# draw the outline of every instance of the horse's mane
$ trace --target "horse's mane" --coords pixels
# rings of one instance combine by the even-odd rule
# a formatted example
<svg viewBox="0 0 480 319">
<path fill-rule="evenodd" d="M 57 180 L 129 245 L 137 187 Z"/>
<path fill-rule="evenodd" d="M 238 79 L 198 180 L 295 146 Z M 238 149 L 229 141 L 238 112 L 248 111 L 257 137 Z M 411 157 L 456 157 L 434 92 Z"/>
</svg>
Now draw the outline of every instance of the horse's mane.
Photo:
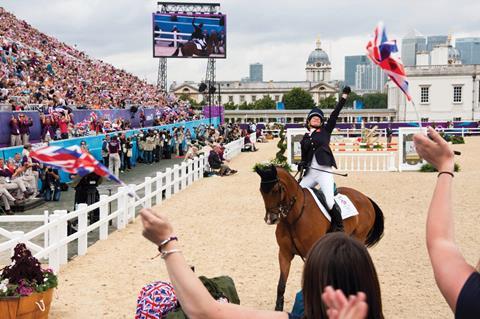
<svg viewBox="0 0 480 319">
<path fill-rule="evenodd" d="M 294 177 L 284 168 L 279 166 L 275 166 L 277 171 L 277 175 L 279 179 L 280 180 L 285 183 L 292 184 L 298 186 L 298 183 Z"/>
</svg>

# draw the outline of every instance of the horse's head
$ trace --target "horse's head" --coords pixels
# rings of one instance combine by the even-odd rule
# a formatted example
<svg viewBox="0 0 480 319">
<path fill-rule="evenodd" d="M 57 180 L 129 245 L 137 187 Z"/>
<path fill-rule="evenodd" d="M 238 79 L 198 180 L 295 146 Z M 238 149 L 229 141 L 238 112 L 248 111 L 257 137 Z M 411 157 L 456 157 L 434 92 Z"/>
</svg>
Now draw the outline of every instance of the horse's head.
<svg viewBox="0 0 480 319">
<path fill-rule="evenodd" d="M 277 168 L 273 165 L 271 165 L 265 168 L 256 168 L 256 172 L 260 175 L 261 179 L 260 190 L 265 203 L 266 213 L 264 219 L 268 225 L 278 224 L 282 218 L 286 218 L 295 201 L 295 198 L 289 200 L 287 197 L 287 192 L 285 184 L 281 182 L 278 176 Z"/>
</svg>

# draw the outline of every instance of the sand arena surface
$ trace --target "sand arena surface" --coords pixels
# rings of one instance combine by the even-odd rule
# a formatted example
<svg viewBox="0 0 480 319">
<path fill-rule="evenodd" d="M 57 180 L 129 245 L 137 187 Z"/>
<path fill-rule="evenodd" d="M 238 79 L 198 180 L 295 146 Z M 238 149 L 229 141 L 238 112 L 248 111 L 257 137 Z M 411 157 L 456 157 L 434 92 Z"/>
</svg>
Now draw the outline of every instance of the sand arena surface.
<svg viewBox="0 0 480 319">
<path fill-rule="evenodd" d="M 232 161 L 231 166 L 240 172 L 232 177 L 214 177 L 201 180 L 163 203 L 158 209 L 166 213 L 172 221 L 182 249 L 189 263 L 195 266 L 197 275 L 215 276 L 225 274 L 233 277 L 243 305 L 273 310 L 279 273 L 277 258 L 277 246 L 274 235 L 275 227 L 264 224 L 264 205 L 259 190 L 259 178 L 251 169 L 254 163 L 272 158 L 276 150 L 276 141 L 259 145 L 260 151 L 253 153 L 243 153 Z M 425 228 L 426 214 L 436 178 L 436 174 L 416 173 L 350 173 L 348 178 L 336 177 L 337 185 L 355 188 L 365 193 L 377 202 L 385 214 L 385 235 L 378 245 L 370 250 L 381 284 L 385 318 L 453 318 L 452 314 L 436 288 L 425 245 Z M 90 247 L 86 256 L 77 258 L 63 267 L 60 273 L 60 284 L 53 302 L 50 318 L 134 318 L 137 294 L 144 284 L 157 280 L 169 280 L 162 259 L 149 260 L 157 254 L 156 247 L 141 236 L 141 223 L 138 219 L 135 223 L 109 236 L 107 241 L 98 242 Z M 454 179 L 454 205 L 457 240 L 467 260 L 475 265 L 479 257 L 480 239 L 477 235 L 480 180 L 480 138 L 468 138 L 466 145 L 455 146 L 464 154 L 457 159 L 463 170 Z M 293 262 L 286 293 L 286 311 L 291 309 L 295 293 L 300 289 L 302 262 L 297 256 Z"/>
</svg>

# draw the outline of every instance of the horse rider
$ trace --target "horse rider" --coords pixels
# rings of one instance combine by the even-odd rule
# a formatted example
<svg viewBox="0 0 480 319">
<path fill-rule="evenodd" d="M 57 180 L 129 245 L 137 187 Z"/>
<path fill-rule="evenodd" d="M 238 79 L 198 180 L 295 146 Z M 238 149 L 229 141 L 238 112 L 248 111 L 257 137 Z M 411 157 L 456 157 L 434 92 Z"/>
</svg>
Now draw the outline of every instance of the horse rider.
<svg viewBox="0 0 480 319">
<path fill-rule="evenodd" d="M 192 21 L 192 25 L 194 29 L 194 31 L 192 34 L 191 39 L 194 40 L 198 40 L 194 42 L 196 42 L 200 44 L 202 48 L 202 50 L 205 50 L 207 45 L 206 44 L 205 37 L 204 33 L 202 29 L 204 25 L 205 24 L 201 23 L 197 26 L 196 24 L 195 26 L 195 17 Z"/>
<path fill-rule="evenodd" d="M 334 180 L 332 172 L 332 167 L 336 167 L 335 159 L 329 145 L 332 131 L 335 127 L 338 116 L 346 102 L 348 95 L 351 91 L 350 87 L 346 86 L 343 90 L 342 95 L 334 110 L 325 124 L 324 112 L 315 106 L 307 116 L 307 128 L 309 132 L 305 134 L 301 142 L 301 161 L 298 165 L 298 170 L 305 169 L 305 174 L 299 185 L 305 188 L 314 188 L 317 184 L 320 185 L 322 191 L 325 197 L 327 208 L 331 217 L 331 226 L 330 231 L 343 231 L 343 223 L 340 208 L 334 201 Z"/>
</svg>

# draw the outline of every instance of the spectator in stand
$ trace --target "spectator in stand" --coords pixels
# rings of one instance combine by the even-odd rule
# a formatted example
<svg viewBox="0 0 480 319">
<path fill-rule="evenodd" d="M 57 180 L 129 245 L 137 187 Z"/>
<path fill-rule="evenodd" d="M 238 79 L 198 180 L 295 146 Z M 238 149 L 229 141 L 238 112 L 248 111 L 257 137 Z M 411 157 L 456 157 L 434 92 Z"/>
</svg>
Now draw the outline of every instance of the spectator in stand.
<svg viewBox="0 0 480 319">
<path fill-rule="evenodd" d="M 61 139 L 68 139 L 69 137 L 69 131 L 70 117 L 68 113 L 64 112 L 60 117 L 60 118 L 58 121 L 58 126 L 60 131 Z"/>
<path fill-rule="evenodd" d="M 26 183 L 21 179 L 17 177 L 18 173 L 15 168 L 7 167 L 4 163 L 4 159 L 0 157 L 0 183 L 2 183 L 7 190 L 12 191 L 20 190 L 21 193 L 18 193 L 16 198 L 20 199 L 24 198 L 25 199 L 34 194 L 33 190 L 27 189 Z"/>
<path fill-rule="evenodd" d="M 144 150 L 145 154 L 145 163 L 149 164 L 153 164 L 153 151 L 155 147 L 155 138 L 153 134 L 153 132 L 149 131 L 151 132 L 148 132 L 145 142 Z"/>
<path fill-rule="evenodd" d="M 105 167 L 109 167 L 109 153 L 108 146 L 110 142 L 110 135 L 107 134 L 103 140 L 102 142 L 102 146 L 101 153 L 103 160 L 103 164 Z"/>
<path fill-rule="evenodd" d="M 123 151 L 125 155 L 125 158 L 124 169 L 131 170 L 131 160 L 133 149 L 133 145 L 132 141 L 130 137 L 129 136 L 126 140 L 125 144 L 123 146 Z"/>
<path fill-rule="evenodd" d="M 58 170 L 51 167 L 47 167 L 45 170 L 45 174 L 43 182 L 45 183 L 44 188 L 44 197 L 45 201 L 59 201 L 61 195 L 60 178 Z"/>
<path fill-rule="evenodd" d="M 216 144 L 210 152 L 208 159 L 209 164 L 212 169 L 219 170 L 218 174 L 221 176 L 228 176 L 237 173 L 237 171 L 232 169 L 225 164 L 224 163 L 222 159 L 222 151 L 220 145 Z"/>
<path fill-rule="evenodd" d="M 89 152 L 89 149 L 87 144 L 86 141 L 82 140 L 80 143 L 80 148 L 84 151 Z"/>
<path fill-rule="evenodd" d="M 52 122 L 50 116 L 46 117 L 46 116 L 42 114 L 40 115 L 41 125 L 41 138 L 42 142 L 46 142 L 47 143 L 51 141 L 55 138 L 55 131 L 56 131 L 55 127 Z"/>
<path fill-rule="evenodd" d="M 31 172 L 31 168 L 33 167 L 33 163 L 24 160 L 20 153 L 16 153 L 13 159 L 9 159 L 7 162 L 7 167 L 12 171 L 14 179 L 21 179 L 33 192 L 35 196 L 37 193 L 37 182 L 35 177 Z"/>
<path fill-rule="evenodd" d="M 33 120 L 24 114 L 22 113 L 20 114 L 19 115 L 19 129 L 21 136 L 23 146 L 29 143 L 30 133 L 30 127 L 33 126 Z"/>
<path fill-rule="evenodd" d="M 3 183 L 0 183 L 0 196 L 3 202 L 4 210 L 4 212 L 8 215 L 13 215 L 13 212 L 12 214 L 10 203 L 14 203 L 18 205 L 19 201 L 13 197 L 4 185 Z"/>
<path fill-rule="evenodd" d="M 18 146 L 22 145 L 21 138 L 20 128 L 18 119 L 13 115 L 12 116 L 9 123 L 10 127 L 10 146 Z"/>
<path fill-rule="evenodd" d="M 109 160 L 109 169 L 118 179 L 119 175 L 119 170 L 121 162 L 120 157 L 120 143 L 117 136 L 115 135 L 114 135 L 108 144 Z"/>
</svg>

